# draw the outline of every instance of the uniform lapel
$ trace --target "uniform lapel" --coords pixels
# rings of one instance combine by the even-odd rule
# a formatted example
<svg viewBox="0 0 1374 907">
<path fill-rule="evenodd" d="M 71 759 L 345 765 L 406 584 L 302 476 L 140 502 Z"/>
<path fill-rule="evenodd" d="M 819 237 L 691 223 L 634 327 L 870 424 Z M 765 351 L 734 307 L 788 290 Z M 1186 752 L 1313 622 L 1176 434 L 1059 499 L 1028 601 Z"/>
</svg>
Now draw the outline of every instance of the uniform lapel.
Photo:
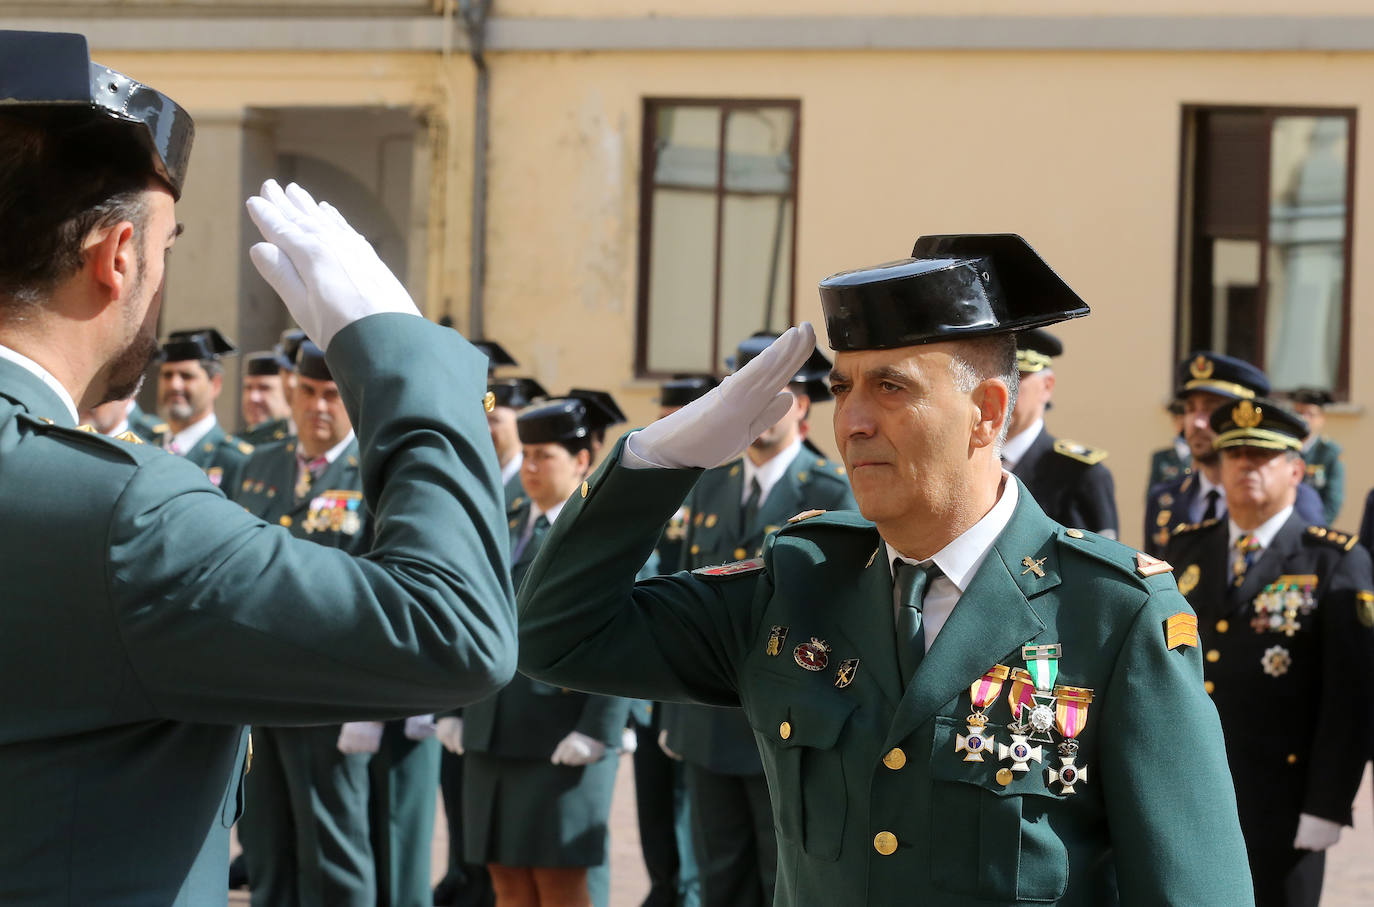
<svg viewBox="0 0 1374 907">
<path fill-rule="evenodd" d="M 1221 521 L 1208 528 L 1198 530 L 1197 547 L 1188 564 L 1181 565 L 1185 568 L 1195 565 L 1198 571 L 1197 587 L 1186 597 L 1201 618 L 1215 618 L 1227 613 L 1230 596 L 1228 534 L 1226 521 Z"/>
<path fill-rule="evenodd" d="M 184 454 L 187 460 L 204 469 L 212 463 L 216 448 L 225 435 L 222 429 L 217 423 L 189 450 Z"/>
<path fill-rule="evenodd" d="M 884 748 L 895 746 L 990 668 L 1043 630 L 1044 624 L 1029 603 L 1028 596 L 1035 597 L 1059 585 L 1055 525 L 1045 517 L 1023 486 L 1018 504 L 1007 527 L 997 539 L 915 673 L 899 705 Z M 1043 578 L 1021 563 L 1027 556 L 1035 560 Z"/>
<path fill-rule="evenodd" d="M 858 589 L 854 599 L 858 605 L 852 610 L 846 610 L 843 622 L 843 633 L 863 655 L 860 671 L 875 678 L 885 698 L 895 707 L 900 703 L 902 694 L 896 648 L 893 582 L 891 569 L 886 559 L 886 550 L 875 530 L 872 534 L 874 546 L 871 556 L 859 572 Z"/>
</svg>

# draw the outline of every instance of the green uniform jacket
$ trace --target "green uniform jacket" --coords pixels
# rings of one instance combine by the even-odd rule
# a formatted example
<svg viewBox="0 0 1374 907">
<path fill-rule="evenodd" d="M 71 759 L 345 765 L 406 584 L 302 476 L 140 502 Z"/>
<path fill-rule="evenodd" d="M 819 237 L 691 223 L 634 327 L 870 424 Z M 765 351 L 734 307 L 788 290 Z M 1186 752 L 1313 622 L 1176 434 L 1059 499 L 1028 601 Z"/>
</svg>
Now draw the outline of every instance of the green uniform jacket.
<svg viewBox="0 0 1374 907">
<path fill-rule="evenodd" d="M 1317 491 L 1321 498 L 1326 522 L 1330 523 L 1336 520 L 1344 501 L 1344 465 L 1341 459 L 1342 449 L 1340 445 L 1324 437 L 1318 437 L 1309 448 L 1302 452 L 1306 466 L 1305 481 Z"/>
<path fill-rule="evenodd" d="M 1216 713 L 1202 688 L 1202 660 L 1196 646 L 1166 647 L 1166 620 L 1190 612 L 1168 572 L 1141 575 L 1134 550 L 1048 521 L 1023 487 L 1017 508 L 904 692 L 900 687 L 894 633 L 893 581 L 875 528 L 852 512 L 821 516 L 789 526 L 772 536 L 761 559 L 716 576 L 685 574 L 631 583 L 660 529 L 699 475 L 698 471 L 621 469 L 618 449 L 554 526 L 521 591 L 521 670 L 545 681 L 607 693 L 743 706 L 754 729 L 767 773 L 779 838 L 777 905 L 1114 903 L 1113 868 L 1123 904 L 1249 905 L 1254 902 Z M 1095 691 L 1077 762 L 1091 772 L 1072 794 L 1062 794 L 1039 763 L 999 784 L 997 762 L 968 762 L 955 749 L 970 712 L 969 687 L 996 664 L 1020 668 L 1023 644 L 1061 643 L 1058 682 Z M 824 671 L 803 670 L 793 648 L 815 637 L 831 647 Z M 989 732 L 1008 743 L 1006 694 L 988 708 Z M 845 660 L 860 659 L 849 685 L 838 686 Z M 1046 746 L 1045 762 L 1058 766 L 1053 748 Z M 1043 576 L 1022 565 L 1031 556 Z"/>
<path fill-rule="evenodd" d="M 160 439 L 169 429 L 168 425 L 160 419 L 141 410 L 136 403 L 129 412 L 127 417 L 130 430 L 147 443 L 151 444 L 158 443 Z"/>
<path fill-rule="evenodd" d="M 34 375 L 0 361 L 0 575 L 7 577 L 4 609 L 0 609 L 0 730 L 0 902 L 8 905 L 225 904 L 229 838 L 246 744 L 245 724 L 317 724 L 424 713 L 480 698 L 507 682 L 514 669 L 515 630 L 501 487 L 481 405 L 486 360 L 454 332 L 413 316 L 380 313 L 339 331 L 327 357 L 358 434 L 364 493 L 380 531 L 367 559 L 297 539 L 226 500 L 191 463 L 158 450 L 73 429 L 64 405 Z"/>
<path fill-rule="evenodd" d="M 291 435 L 291 425 L 288 419 L 283 418 L 267 421 L 254 428 L 239 433 L 238 437 L 249 444 L 256 446 L 284 440 Z"/>
<path fill-rule="evenodd" d="M 1173 481 L 1191 472 L 1191 454 L 1180 455 L 1177 448 L 1172 444 L 1168 447 L 1157 450 L 1152 453 L 1147 489 L 1164 482 Z"/>
<path fill-rule="evenodd" d="M 744 471 L 741 459 L 704 472 L 685 502 L 686 518 L 679 569 L 690 569 L 759 555 L 766 537 L 802 511 L 852 509 L 857 508 L 842 467 L 803 447 L 789 464 L 760 507 L 754 525 L 742 528 L 738 525 L 742 511 Z M 687 761 L 718 773 L 736 775 L 757 775 L 764 771 L 752 730 L 743 711 L 669 702 L 664 706 L 661 721 L 669 748 Z"/>
<path fill-rule="evenodd" d="M 296 450 L 298 440 L 269 443 L 256 449 L 248 461 L 238 486 L 229 495 L 250 512 L 266 521 L 287 527 L 294 536 L 320 544 L 341 548 L 356 556 L 365 553 L 369 546 L 371 525 L 362 498 L 356 437 L 311 483 L 307 494 L 297 500 L 294 494 L 298 469 Z"/>
<path fill-rule="evenodd" d="M 217 423 L 185 456 L 188 461 L 201 468 L 212 484 L 225 490 L 238 487 L 243 468 L 254 449 L 252 445 L 224 432 Z"/>
</svg>

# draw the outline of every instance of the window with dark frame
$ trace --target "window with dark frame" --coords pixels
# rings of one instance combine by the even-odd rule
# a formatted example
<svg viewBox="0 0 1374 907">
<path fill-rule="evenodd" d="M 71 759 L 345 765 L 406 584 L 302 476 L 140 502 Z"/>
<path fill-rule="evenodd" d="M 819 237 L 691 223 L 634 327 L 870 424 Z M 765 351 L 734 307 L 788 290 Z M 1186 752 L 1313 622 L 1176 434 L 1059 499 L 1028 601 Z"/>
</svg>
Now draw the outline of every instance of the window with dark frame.
<svg viewBox="0 0 1374 907">
<path fill-rule="evenodd" d="M 1356 115 L 1352 109 L 1189 106 L 1183 112 L 1176 353 L 1179 360 L 1194 350 L 1211 349 L 1248 360 L 1265 370 L 1277 392 L 1309 387 L 1330 390 L 1339 400 L 1348 398 L 1353 169 Z"/>
<path fill-rule="evenodd" d="M 644 103 L 639 252 L 636 372 L 639 377 L 660 378 L 689 371 L 721 374 L 739 341 L 760 330 L 782 331 L 793 323 L 794 303 L 799 100 L 645 99 Z"/>
</svg>

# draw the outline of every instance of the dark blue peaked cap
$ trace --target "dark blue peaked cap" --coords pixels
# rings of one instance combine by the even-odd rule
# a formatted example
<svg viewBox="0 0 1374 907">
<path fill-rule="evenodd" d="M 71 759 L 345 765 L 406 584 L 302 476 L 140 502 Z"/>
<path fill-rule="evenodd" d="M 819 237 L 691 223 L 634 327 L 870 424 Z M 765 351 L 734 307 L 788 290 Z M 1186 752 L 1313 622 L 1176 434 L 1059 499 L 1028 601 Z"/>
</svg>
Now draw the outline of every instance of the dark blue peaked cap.
<svg viewBox="0 0 1374 907">
<path fill-rule="evenodd" d="M 1247 361 L 1234 357 L 1209 351 L 1196 351 L 1179 364 L 1177 396 L 1181 398 L 1194 391 L 1211 393 L 1233 399 L 1243 399 L 1268 396 L 1271 391 L 1270 381 L 1262 370 Z"/>
<path fill-rule="evenodd" d="M 957 234 L 924 236 L 917 239 L 910 258 L 832 275 L 821 282 L 819 288 L 831 350 L 840 351 L 883 349 L 1026 330 L 1088 315 L 1091 309 L 1018 234 Z"/>
<path fill-rule="evenodd" d="M 174 197 L 180 199 L 196 129 L 190 115 L 167 96 L 116 71 L 90 60 L 86 37 L 78 34 L 0 30 L 0 114 L 36 115 L 57 129 L 71 130 L 73 140 L 80 140 L 80 128 L 93 123 L 115 121 L 127 124 L 130 138 L 145 147 L 150 157 L 150 170 L 166 182 Z"/>
</svg>

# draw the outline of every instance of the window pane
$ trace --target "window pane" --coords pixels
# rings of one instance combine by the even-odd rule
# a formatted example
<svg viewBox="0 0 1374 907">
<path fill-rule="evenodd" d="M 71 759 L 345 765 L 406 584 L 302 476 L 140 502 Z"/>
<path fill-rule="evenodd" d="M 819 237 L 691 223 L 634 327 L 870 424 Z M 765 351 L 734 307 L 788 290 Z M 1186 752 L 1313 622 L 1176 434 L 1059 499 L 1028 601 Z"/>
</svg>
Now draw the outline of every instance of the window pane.
<svg viewBox="0 0 1374 907">
<path fill-rule="evenodd" d="M 1274 119 L 1271 140 L 1269 243 L 1266 280 L 1267 290 L 1266 360 L 1273 385 L 1281 390 L 1305 386 L 1336 388 L 1344 287 L 1348 125 L 1345 117 L 1280 116 Z"/>
<path fill-rule="evenodd" d="M 1257 333 L 1260 320 L 1259 290 L 1260 270 L 1260 242 L 1246 240 L 1216 240 L 1212 245 L 1212 293 L 1211 306 L 1212 342 L 1204 346 L 1253 362 L 1258 362 L 1259 340 Z"/>
<path fill-rule="evenodd" d="M 717 181 L 720 117 L 722 112 L 716 107 L 683 106 L 662 108 L 657 115 L 656 152 L 654 183 L 659 186 L 687 187 L 714 191 Z"/>
<path fill-rule="evenodd" d="M 716 197 L 714 193 L 673 189 L 661 189 L 654 192 L 650 257 L 651 267 L 647 316 L 649 320 L 647 367 L 656 372 L 712 371 L 720 367 L 711 361 L 711 336 L 716 215 Z"/>
</svg>

